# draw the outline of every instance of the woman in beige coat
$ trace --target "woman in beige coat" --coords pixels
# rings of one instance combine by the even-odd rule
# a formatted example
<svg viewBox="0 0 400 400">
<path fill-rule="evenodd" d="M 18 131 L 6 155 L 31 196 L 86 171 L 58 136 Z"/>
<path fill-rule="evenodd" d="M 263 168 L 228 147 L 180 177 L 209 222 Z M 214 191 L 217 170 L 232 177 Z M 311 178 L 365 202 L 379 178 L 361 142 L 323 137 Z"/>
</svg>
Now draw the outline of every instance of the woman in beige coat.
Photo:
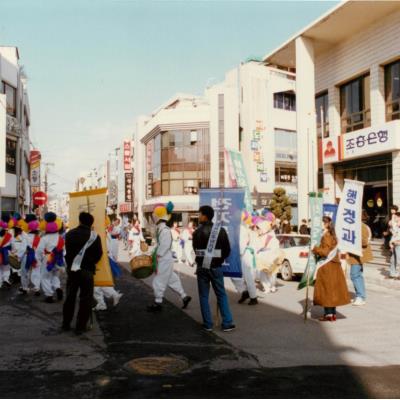
<svg viewBox="0 0 400 400">
<path fill-rule="evenodd" d="M 334 257 L 328 262 L 320 267 L 317 273 L 314 291 L 314 304 L 324 307 L 324 316 L 319 319 L 321 321 L 336 321 L 336 307 L 348 304 L 350 303 L 350 298 L 344 274 L 339 259 L 338 252 Z M 319 246 L 315 246 L 312 251 L 319 258 L 326 258 L 337 245 L 337 239 L 330 217 L 324 216 L 322 220 L 324 227 L 324 232 Z"/>
</svg>

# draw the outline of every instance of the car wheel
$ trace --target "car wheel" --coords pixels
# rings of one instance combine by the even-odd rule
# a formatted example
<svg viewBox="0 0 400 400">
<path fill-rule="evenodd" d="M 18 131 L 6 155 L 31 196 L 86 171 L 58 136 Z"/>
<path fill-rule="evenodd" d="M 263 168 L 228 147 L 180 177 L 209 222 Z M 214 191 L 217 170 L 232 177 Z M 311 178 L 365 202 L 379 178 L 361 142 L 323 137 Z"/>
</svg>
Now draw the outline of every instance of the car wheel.
<svg viewBox="0 0 400 400">
<path fill-rule="evenodd" d="M 291 266 L 289 261 L 288 260 L 284 260 L 281 267 L 280 272 L 281 270 L 281 276 L 284 281 L 291 281 L 293 277 L 293 274 Z"/>
</svg>

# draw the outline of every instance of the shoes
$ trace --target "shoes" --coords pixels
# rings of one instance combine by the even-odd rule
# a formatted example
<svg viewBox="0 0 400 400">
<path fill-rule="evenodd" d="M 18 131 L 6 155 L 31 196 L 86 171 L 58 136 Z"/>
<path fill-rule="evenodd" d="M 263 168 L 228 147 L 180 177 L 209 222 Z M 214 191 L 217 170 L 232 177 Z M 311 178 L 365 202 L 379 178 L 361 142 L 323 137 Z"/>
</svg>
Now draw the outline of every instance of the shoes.
<svg viewBox="0 0 400 400">
<path fill-rule="evenodd" d="M 57 300 L 60 301 L 64 300 L 63 299 L 63 290 L 61 288 L 57 288 L 56 291 Z"/>
<path fill-rule="evenodd" d="M 352 304 L 354 306 L 361 306 L 366 304 L 366 301 L 359 297 L 357 297 Z"/>
<path fill-rule="evenodd" d="M 183 304 L 182 309 L 186 309 L 188 305 L 192 299 L 190 296 L 185 296 L 183 299 Z"/>
<path fill-rule="evenodd" d="M 26 295 L 27 294 L 27 290 L 21 287 L 17 290 L 19 291 L 21 295 Z"/>
<path fill-rule="evenodd" d="M 277 292 L 277 288 L 274 286 L 270 288 L 270 292 L 273 293 Z"/>
<path fill-rule="evenodd" d="M 11 288 L 11 283 L 8 281 L 4 281 L 2 287 L 2 288 L 6 288 L 7 289 Z"/>
<path fill-rule="evenodd" d="M 248 304 L 249 305 L 257 305 L 258 303 L 258 302 L 257 298 L 251 298 Z"/>
<path fill-rule="evenodd" d="M 54 303 L 54 298 L 51 296 L 46 296 L 44 301 L 47 303 Z"/>
<path fill-rule="evenodd" d="M 107 309 L 106 305 L 102 305 L 98 304 L 92 309 L 95 311 L 105 311 Z"/>
<path fill-rule="evenodd" d="M 224 332 L 229 332 L 235 329 L 236 328 L 235 325 L 231 324 L 233 325 L 226 326 L 228 327 L 223 327 L 222 330 Z"/>
<path fill-rule="evenodd" d="M 147 311 L 150 312 L 158 312 L 162 311 L 162 305 L 158 303 L 153 303 L 153 304 L 147 307 Z"/>
<path fill-rule="evenodd" d="M 39 297 L 41 295 L 40 290 L 35 290 L 34 292 L 34 296 Z"/>
<path fill-rule="evenodd" d="M 260 282 L 256 282 L 256 288 L 262 292 L 265 292 L 266 291 L 264 285 Z"/>
<path fill-rule="evenodd" d="M 123 294 L 119 292 L 114 296 L 113 297 L 113 305 L 114 307 L 117 306 L 120 300 L 123 295 Z"/>
<path fill-rule="evenodd" d="M 319 318 L 319 321 L 324 322 L 322 321 L 326 321 L 335 322 L 336 320 L 336 315 L 330 314 L 326 315 L 323 315 L 325 316 Z"/>
<path fill-rule="evenodd" d="M 71 329 L 70 325 L 68 324 L 69 325 L 65 324 L 61 324 L 63 325 L 61 327 L 62 331 L 70 331 Z"/>
<path fill-rule="evenodd" d="M 203 330 L 207 332 L 212 332 L 213 328 L 212 330 L 212 327 L 209 327 L 203 324 L 202 327 Z"/>
<path fill-rule="evenodd" d="M 239 300 L 238 301 L 239 304 L 241 304 L 246 300 L 249 298 L 250 298 L 248 291 L 246 290 L 247 291 L 243 291 Z"/>
</svg>

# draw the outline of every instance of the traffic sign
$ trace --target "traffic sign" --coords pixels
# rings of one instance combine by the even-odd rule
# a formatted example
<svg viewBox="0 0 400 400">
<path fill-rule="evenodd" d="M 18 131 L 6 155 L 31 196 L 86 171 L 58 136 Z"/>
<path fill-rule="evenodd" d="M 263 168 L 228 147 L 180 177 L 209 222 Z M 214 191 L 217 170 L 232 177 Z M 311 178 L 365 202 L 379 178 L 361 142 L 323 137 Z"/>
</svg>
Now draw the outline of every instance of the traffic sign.
<svg viewBox="0 0 400 400">
<path fill-rule="evenodd" d="M 41 191 L 40 191 L 33 194 L 33 201 L 34 205 L 41 206 L 45 205 L 46 204 L 48 199 L 47 194 Z"/>
</svg>

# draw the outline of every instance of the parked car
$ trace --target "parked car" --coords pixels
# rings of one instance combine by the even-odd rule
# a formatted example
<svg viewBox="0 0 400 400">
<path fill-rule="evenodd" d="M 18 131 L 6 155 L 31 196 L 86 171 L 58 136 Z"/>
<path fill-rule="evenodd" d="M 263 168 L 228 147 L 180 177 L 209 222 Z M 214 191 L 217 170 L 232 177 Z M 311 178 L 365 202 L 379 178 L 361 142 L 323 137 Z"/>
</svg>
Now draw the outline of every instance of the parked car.
<svg viewBox="0 0 400 400">
<path fill-rule="evenodd" d="M 288 281 L 292 280 L 295 275 L 302 275 L 306 267 L 309 254 L 310 236 L 308 235 L 302 235 L 293 233 L 291 234 L 280 234 L 276 236 L 280 243 L 280 247 L 285 254 L 285 256 L 280 269 L 280 273 L 283 280 Z"/>
</svg>

